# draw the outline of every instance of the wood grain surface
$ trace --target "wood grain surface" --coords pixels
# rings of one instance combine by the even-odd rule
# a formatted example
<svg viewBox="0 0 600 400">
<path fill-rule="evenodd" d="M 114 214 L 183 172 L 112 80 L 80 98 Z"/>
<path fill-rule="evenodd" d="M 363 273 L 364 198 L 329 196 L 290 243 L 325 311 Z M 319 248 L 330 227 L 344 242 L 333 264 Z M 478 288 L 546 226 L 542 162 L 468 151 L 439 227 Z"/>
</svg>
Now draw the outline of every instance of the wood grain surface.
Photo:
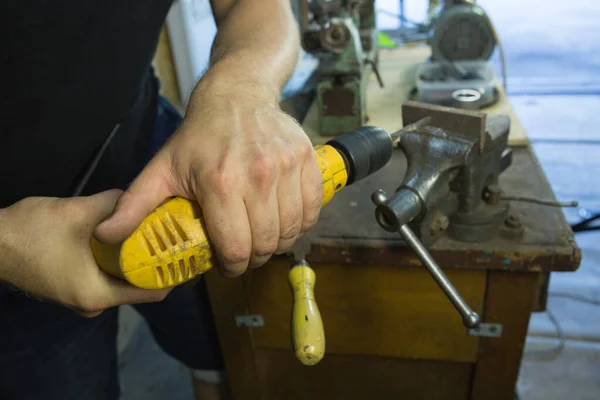
<svg viewBox="0 0 600 400">
<path fill-rule="evenodd" d="M 514 396 L 531 311 L 534 305 L 538 273 L 520 273 L 496 271 L 490 271 L 488 289 L 483 317 L 486 322 L 503 324 L 502 338 L 480 338 L 480 349 L 479 360 L 475 368 L 471 400 L 512 400 Z"/>
<path fill-rule="evenodd" d="M 256 359 L 252 328 L 246 327 L 237 327 L 235 317 L 249 314 L 248 298 L 246 297 L 242 277 L 232 278 L 226 278 L 220 275 L 215 268 L 204 275 L 212 309 L 214 321 L 218 333 L 224 359 L 231 392 L 234 399 L 263 399 L 256 363 Z"/>
<path fill-rule="evenodd" d="M 319 400 L 323 399 L 368 400 L 468 400 L 469 388 L 473 366 L 469 364 L 396 359 L 384 357 L 372 357 L 328 355 L 318 364 L 312 367 L 304 367 L 287 351 L 258 349 L 257 354 L 257 362 L 259 373 L 263 380 L 266 390 L 264 399 L 275 400 Z"/>
<path fill-rule="evenodd" d="M 323 319 L 326 338 L 326 357 L 332 354 L 367 355 L 467 362 L 475 362 L 477 358 L 478 338 L 468 335 L 459 315 L 427 272 L 420 268 L 393 265 L 385 266 L 336 265 L 320 264 L 313 265 L 317 278 L 315 290 L 317 303 Z M 252 314 L 261 314 L 265 320 L 265 326 L 254 330 L 254 342 L 257 347 L 286 349 L 291 352 L 290 339 L 290 316 L 292 300 L 287 281 L 288 264 L 280 262 L 271 262 L 263 268 L 252 271 L 245 276 L 246 290 Z M 483 311 L 486 280 L 486 271 L 453 270 L 448 272 L 449 277 L 465 299 L 479 314 Z"/>
</svg>

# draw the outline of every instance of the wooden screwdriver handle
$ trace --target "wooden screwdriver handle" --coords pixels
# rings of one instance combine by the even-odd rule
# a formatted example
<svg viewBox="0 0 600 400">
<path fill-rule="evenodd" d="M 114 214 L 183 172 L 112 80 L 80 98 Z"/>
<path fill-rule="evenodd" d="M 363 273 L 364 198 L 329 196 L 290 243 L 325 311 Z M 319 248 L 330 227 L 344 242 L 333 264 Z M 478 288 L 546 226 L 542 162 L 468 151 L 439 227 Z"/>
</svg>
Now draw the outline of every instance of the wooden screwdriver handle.
<svg viewBox="0 0 600 400">
<path fill-rule="evenodd" d="M 314 365 L 320 361 L 323 357 L 325 352 L 325 337 L 323 323 L 315 298 L 314 289 L 316 278 L 315 273 L 306 262 L 298 262 L 289 271 L 288 276 L 288 280 L 292 293 L 293 299 L 291 321 L 291 331 L 292 347 L 297 359 L 305 365 L 309 366 Z"/>
</svg>

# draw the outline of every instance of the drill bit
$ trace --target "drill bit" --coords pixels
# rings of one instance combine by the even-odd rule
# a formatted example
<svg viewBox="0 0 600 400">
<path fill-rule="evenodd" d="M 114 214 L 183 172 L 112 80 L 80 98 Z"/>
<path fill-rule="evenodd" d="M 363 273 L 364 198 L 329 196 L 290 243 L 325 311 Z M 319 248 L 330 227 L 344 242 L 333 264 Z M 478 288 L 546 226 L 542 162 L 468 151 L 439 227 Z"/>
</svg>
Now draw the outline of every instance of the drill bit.
<svg viewBox="0 0 600 400">
<path fill-rule="evenodd" d="M 396 145 L 400 140 L 402 135 L 408 133 L 413 132 L 426 126 L 430 124 L 432 120 L 432 116 L 427 116 L 413 123 L 409 124 L 405 126 L 401 129 L 397 131 L 390 134 L 392 138 L 393 145 Z"/>
</svg>

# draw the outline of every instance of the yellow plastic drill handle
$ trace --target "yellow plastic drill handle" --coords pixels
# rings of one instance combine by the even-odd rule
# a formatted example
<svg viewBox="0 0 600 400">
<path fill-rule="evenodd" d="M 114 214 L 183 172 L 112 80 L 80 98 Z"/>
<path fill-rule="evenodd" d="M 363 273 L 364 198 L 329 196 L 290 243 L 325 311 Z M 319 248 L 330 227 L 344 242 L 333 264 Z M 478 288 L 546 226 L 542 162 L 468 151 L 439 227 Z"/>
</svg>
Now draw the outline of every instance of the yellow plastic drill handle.
<svg viewBox="0 0 600 400">
<path fill-rule="evenodd" d="M 120 245 L 107 245 L 92 239 L 91 248 L 98 265 L 105 271 L 116 277 L 124 279 L 135 286 L 150 289 L 158 289 L 176 286 L 191 280 L 196 276 L 204 273 L 211 269 L 215 263 L 213 249 L 207 236 L 201 209 L 195 201 L 176 197 L 167 200 L 146 218 L 131 236 Z M 323 189 L 323 205 L 329 202 L 335 194 L 347 184 L 348 174 L 344 160 L 337 150 L 329 145 L 315 146 L 315 152 L 322 177 Z"/>
<path fill-rule="evenodd" d="M 325 337 L 322 319 L 315 299 L 314 290 L 316 276 L 314 272 L 306 262 L 299 262 L 289 269 L 288 280 L 292 292 L 293 300 L 291 322 L 291 337 L 293 350 L 297 359 L 305 365 L 310 366 L 314 365 L 320 361 L 323 357 L 325 352 Z"/>
</svg>

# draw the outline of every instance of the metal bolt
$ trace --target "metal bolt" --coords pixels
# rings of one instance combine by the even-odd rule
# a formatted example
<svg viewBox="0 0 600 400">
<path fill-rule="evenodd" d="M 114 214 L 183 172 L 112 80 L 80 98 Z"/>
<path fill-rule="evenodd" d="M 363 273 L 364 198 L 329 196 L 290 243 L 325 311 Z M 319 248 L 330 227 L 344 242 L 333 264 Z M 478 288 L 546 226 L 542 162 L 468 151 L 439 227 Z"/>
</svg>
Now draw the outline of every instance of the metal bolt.
<svg viewBox="0 0 600 400">
<path fill-rule="evenodd" d="M 440 219 L 440 221 L 441 225 L 440 225 L 442 230 L 446 230 L 448 228 L 449 224 L 449 219 L 444 215 L 442 215 Z"/>
<path fill-rule="evenodd" d="M 433 219 L 431 225 L 430 230 L 430 234 L 433 236 L 447 229 L 449 225 L 449 218 L 444 215 L 438 212 Z"/>
<path fill-rule="evenodd" d="M 488 204 L 489 204 L 493 205 L 498 204 L 501 199 L 501 190 L 498 184 L 491 184 L 485 188 L 484 191 L 483 196 L 483 200 Z"/>
<path fill-rule="evenodd" d="M 385 204 L 387 200 L 387 194 L 384 190 L 380 189 L 377 189 L 376 191 L 372 193 L 371 198 L 373 203 L 378 206 Z"/>
<path fill-rule="evenodd" d="M 505 225 L 510 228 L 515 229 L 519 228 L 521 227 L 521 223 L 519 217 L 515 215 L 511 214 L 512 215 L 509 215 L 505 221 Z"/>
</svg>

